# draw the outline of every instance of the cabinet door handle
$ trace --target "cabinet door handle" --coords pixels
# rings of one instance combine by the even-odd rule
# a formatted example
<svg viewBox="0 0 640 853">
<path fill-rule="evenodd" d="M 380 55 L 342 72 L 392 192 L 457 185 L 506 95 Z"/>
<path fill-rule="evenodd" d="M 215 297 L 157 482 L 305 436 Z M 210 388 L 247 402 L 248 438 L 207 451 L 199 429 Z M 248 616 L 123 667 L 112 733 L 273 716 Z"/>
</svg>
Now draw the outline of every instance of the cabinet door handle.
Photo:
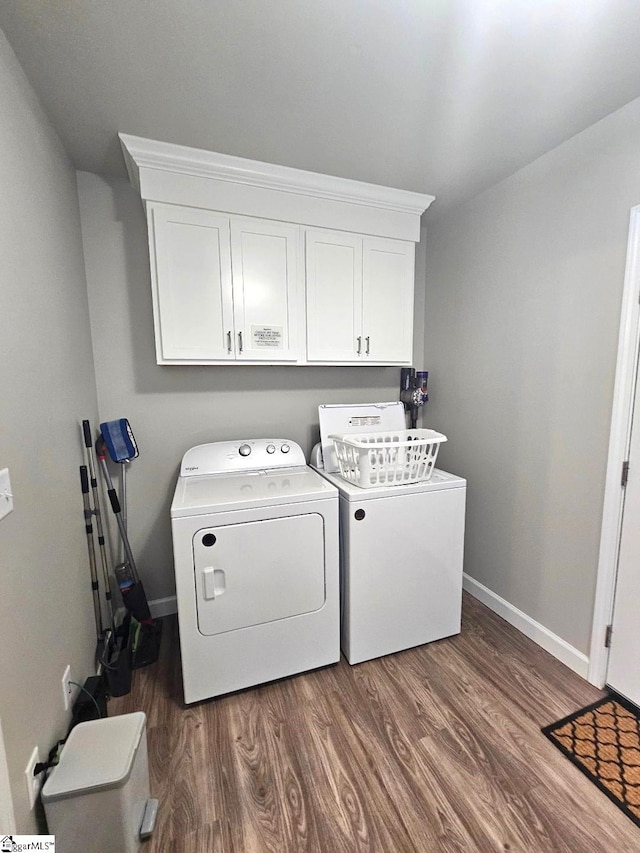
<svg viewBox="0 0 640 853">
<path fill-rule="evenodd" d="M 232 338 L 231 331 L 227 331 L 227 349 L 228 353 L 231 353 L 232 349 Z"/>
<path fill-rule="evenodd" d="M 243 351 L 243 339 L 242 332 L 238 332 L 239 348 L 239 352 L 242 353 Z"/>
<path fill-rule="evenodd" d="M 357 340 L 357 354 L 359 355 L 361 354 L 362 344 L 362 337 L 358 335 Z"/>
<path fill-rule="evenodd" d="M 365 351 L 366 355 L 369 355 L 370 351 L 370 337 L 368 336 L 367 335 L 365 339 L 366 343 L 366 349 Z"/>
</svg>

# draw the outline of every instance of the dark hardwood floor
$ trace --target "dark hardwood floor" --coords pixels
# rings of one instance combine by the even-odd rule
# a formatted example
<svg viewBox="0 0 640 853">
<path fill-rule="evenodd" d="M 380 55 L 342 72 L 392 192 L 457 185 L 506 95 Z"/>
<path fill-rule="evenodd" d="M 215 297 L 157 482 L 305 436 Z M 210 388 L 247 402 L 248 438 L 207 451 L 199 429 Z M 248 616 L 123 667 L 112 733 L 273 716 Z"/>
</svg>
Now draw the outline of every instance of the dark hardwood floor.
<svg viewBox="0 0 640 853">
<path fill-rule="evenodd" d="M 109 703 L 109 715 L 143 709 L 147 717 L 152 796 L 159 798 L 158 823 L 144 853 L 285 853 L 289 851 L 411 853 L 518 851 L 522 853 L 639 853 L 640 830 L 541 735 L 539 728 L 599 698 L 599 692 L 474 599 L 465 596 L 462 635 L 352 667 L 342 660 L 338 665 L 191 706 L 183 705 L 176 618 L 166 619 L 161 657 L 157 664 L 135 672 L 132 693 Z"/>
</svg>

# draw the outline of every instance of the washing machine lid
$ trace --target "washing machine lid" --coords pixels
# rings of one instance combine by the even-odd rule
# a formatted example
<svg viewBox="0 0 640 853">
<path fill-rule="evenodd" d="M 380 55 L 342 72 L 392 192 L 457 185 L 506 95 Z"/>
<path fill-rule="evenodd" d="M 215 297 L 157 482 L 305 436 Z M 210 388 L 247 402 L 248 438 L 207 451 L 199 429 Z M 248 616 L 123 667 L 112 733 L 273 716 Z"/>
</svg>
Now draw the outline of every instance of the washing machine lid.
<svg viewBox="0 0 640 853">
<path fill-rule="evenodd" d="M 338 488 L 341 498 L 345 499 L 350 502 L 358 502 L 385 497 L 398 497 L 403 495 L 466 487 L 466 480 L 462 478 L 439 469 L 433 469 L 430 480 L 422 482 L 407 484 L 377 486 L 370 488 L 363 488 L 349 482 L 336 473 L 321 471 L 324 477 Z"/>
<path fill-rule="evenodd" d="M 171 508 L 171 517 L 175 518 L 231 511 L 235 510 L 337 498 L 337 489 L 324 478 L 307 466 L 201 476 L 179 476 Z"/>
<path fill-rule="evenodd" d="M 339 471 L 333 441 L 328 437 L 335 434 L 354 434 L 370 432 L 393 431 L 406 429 L 406 422 L 404 406 L 401 402 L 319 405 L 319 423 L 324 469 L 328 474 Z"/>
</svg>

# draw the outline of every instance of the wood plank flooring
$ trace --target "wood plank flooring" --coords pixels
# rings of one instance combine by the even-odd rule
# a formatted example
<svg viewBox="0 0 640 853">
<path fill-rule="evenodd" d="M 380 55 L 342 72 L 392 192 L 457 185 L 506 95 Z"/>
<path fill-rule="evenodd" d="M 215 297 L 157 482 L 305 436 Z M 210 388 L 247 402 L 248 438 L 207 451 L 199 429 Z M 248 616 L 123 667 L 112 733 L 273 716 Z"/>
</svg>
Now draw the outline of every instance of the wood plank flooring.
<svg viewBox="0 0 640 853">
<path fill-rule="evenodd" d="M 605 850 L 627 853 L 640 852 L 640 830 L 541 735 L 540 728 L 603 695 L 474 599 L 466 595 L 460 636 L 352 667 L 342 660 L 338 665 L 191 706 L 183 705 L 176 618 L 166 619 L 161 657 L 155 665 L 135 672 L 132 693 L 109 703 L 109 715 L 143 709 L 147 717 L 152 795 L 160 799 L 157 827 L 143 853 L 353 853 L 360 850 L 384 853 L 495 853 L 600 853 Z"/>
</svg>

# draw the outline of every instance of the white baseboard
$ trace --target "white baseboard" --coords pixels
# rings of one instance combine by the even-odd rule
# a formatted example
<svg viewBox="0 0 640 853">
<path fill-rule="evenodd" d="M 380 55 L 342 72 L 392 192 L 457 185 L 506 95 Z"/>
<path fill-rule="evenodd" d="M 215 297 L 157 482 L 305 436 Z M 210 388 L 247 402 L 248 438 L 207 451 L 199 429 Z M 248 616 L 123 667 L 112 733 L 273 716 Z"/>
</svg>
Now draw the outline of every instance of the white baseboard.
<svg viewBox="0 0 640 853">
<path fill-rule="evenodd" d="M 589 666 L 589 660 L 587 656 L 507 601 L 467 574 L 463 575 L 463 588 L 471 595 L 480 601 L 502 618 L 582 677 L 587 678 Z"/>
<path fill-rule="evenodd" d="M 148 601 L 152 617 L 157 618 L 177 613 L 177 601 L 176 596 L 166 597 Z"/>
</svg>

